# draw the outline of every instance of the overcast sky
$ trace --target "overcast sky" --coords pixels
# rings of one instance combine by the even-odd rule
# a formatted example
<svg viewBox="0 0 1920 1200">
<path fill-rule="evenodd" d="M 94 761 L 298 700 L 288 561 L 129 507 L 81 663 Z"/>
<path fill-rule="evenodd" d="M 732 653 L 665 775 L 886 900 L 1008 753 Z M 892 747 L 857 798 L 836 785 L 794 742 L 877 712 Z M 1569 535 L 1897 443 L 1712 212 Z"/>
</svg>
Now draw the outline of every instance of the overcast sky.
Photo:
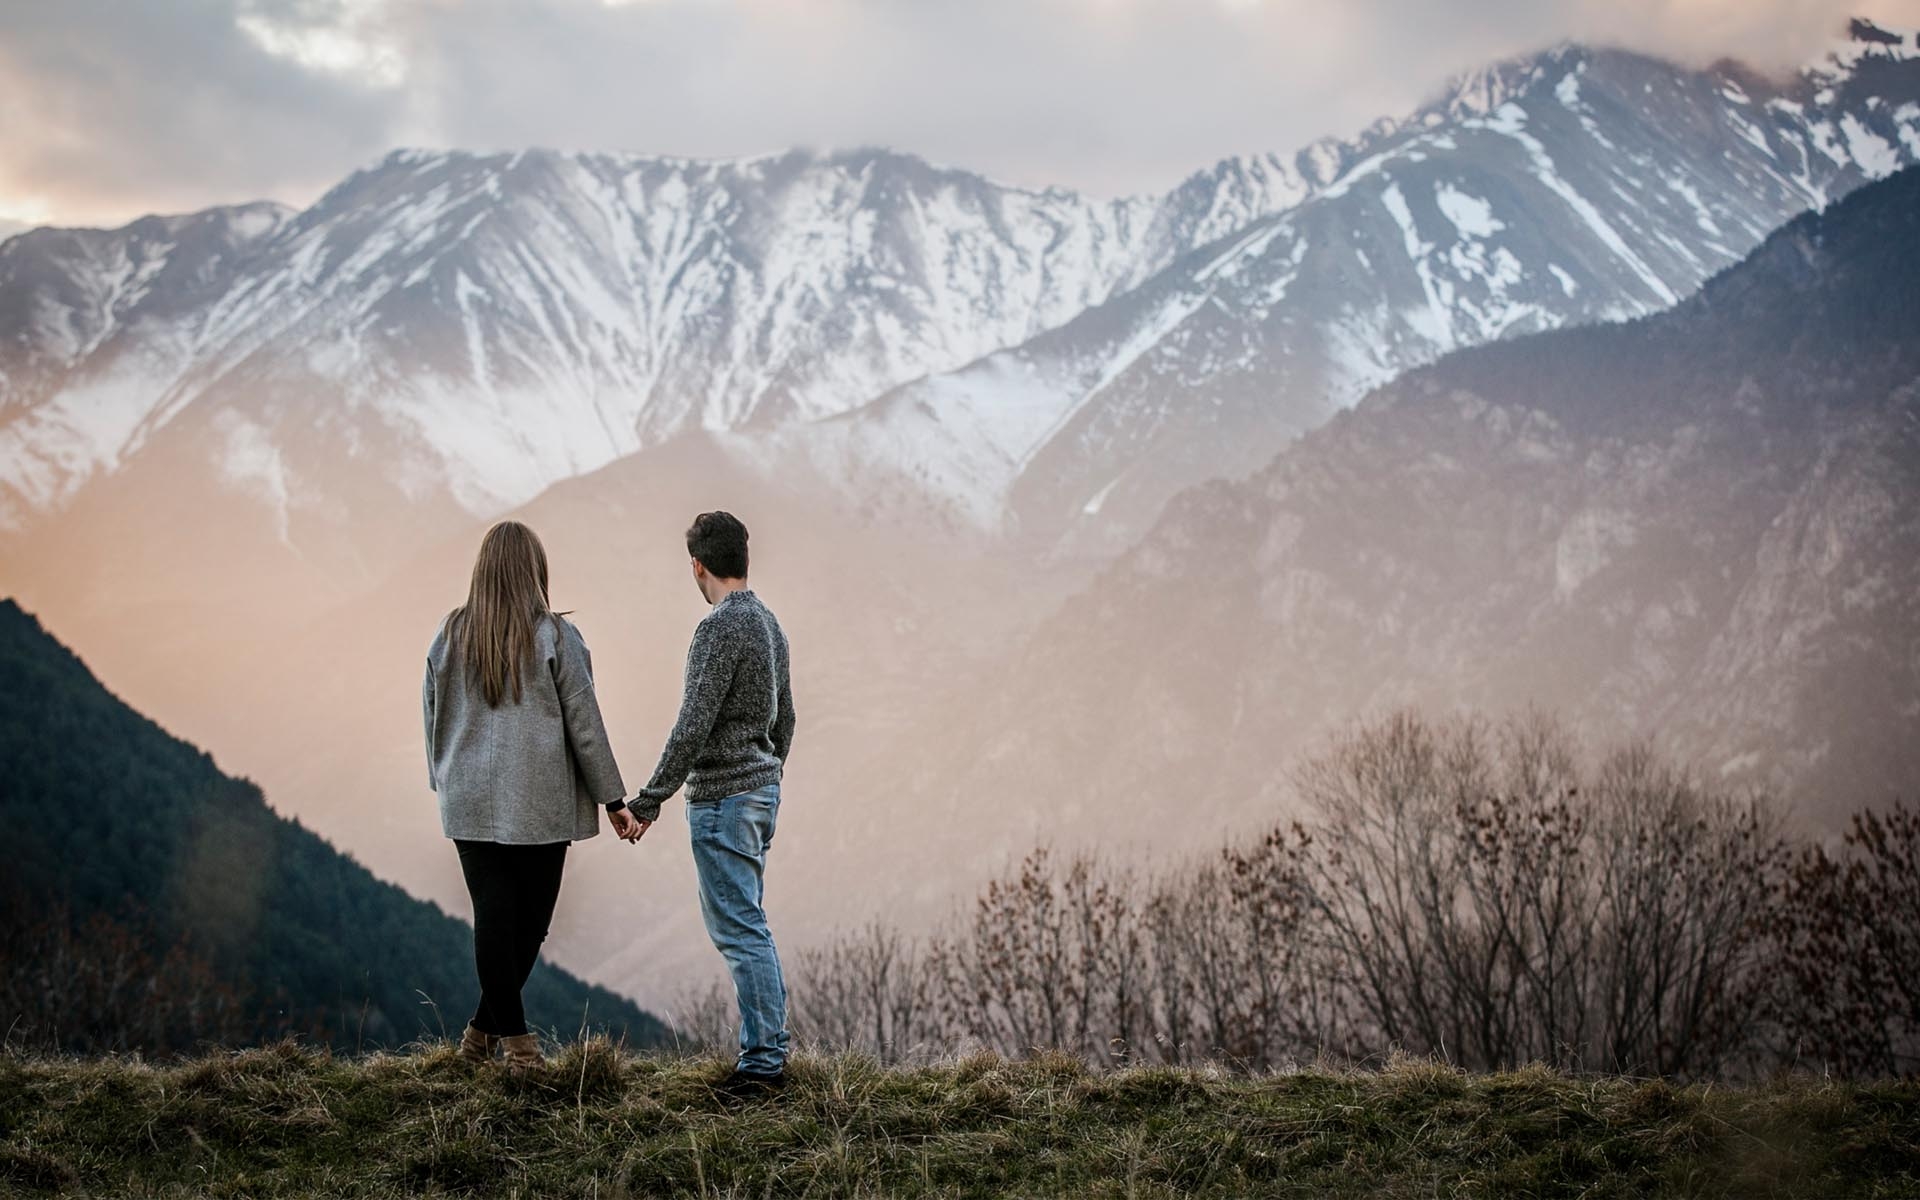
<svg viewBox="0 0 1920 1200">
<path fill-rule="evenodd" d="M 1320 135 L 1352 133 L 1380 115 L 1404 112 L 1465 67 L 1569 38 L 1621 44 L 1699 62 L 1729 54 L 1776 68 L 1807 60 L 1851 12 L 1909 28 L 1920 24 L 1920 0 L 1030 0 L 9 0 L 0 9 L 0 232 L 6 222 L 114 224 L 140 214 L 266 197 L 299 204 L 396 145 L 498 149 L 532 145 L 720 157 L 806 146 L 887 145 L 1024 184 L 1065 184 L 1104 194 L 1155 190 L 1227 154 L 1293 149 Z"/>
</svg>

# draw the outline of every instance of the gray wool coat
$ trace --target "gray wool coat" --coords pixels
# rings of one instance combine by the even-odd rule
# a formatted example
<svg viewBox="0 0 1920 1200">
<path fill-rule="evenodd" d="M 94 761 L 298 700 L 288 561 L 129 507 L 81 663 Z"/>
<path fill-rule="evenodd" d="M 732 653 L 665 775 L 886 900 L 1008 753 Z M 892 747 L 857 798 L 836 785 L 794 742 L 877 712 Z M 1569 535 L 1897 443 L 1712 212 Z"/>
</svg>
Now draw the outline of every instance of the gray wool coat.
<svg viewBox="0 0 1920 1200">
<path fill-rule="evenodd" d="M 577 628 L 560 616 L 551 616 L 537 625 L 534 668 L 523 673 L 521 701 L 509 697 L 492 709 L 453 653 L 444 620 L 428 652 L 423 691 L 424 722 L 430 786 L 438 794 L 443 830 L 448 839 L 537 844 L 587 839 L 599 832 L 601 805 L 624 797 L 625 788 L 611 750 L 593 688 L 590 654 Z"/>
</svg>

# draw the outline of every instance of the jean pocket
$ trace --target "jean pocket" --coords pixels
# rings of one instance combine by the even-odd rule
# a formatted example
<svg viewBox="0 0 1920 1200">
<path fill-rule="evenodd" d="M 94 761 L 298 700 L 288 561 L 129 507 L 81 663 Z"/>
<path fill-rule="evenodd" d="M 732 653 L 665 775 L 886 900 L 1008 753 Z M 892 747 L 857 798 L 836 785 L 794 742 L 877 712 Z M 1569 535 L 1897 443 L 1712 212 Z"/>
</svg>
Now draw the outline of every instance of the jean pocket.
<svg viewBox="0 0 1920 1200">
<path fill-rule="evenodd" d="M 777 800 L 772 801 L 750 794 L 734 798 L 733 818 L 730 823 L 747 853 L 760 854 L 771 839 L 777 819 Z"/>
</svg>

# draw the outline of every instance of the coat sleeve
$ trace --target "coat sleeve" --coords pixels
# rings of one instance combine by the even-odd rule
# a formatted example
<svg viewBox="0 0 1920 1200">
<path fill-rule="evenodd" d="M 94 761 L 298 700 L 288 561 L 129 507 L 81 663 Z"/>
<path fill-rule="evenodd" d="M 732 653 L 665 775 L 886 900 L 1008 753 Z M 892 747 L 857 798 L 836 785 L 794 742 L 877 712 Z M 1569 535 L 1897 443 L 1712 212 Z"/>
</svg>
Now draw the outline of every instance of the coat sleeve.
<svg viewBox="0 0 1920 1200">
<path fill-rule="evenodd" d="M 625 797 L 625 787 L 611 749 L 593 685 L 590 655 L 582 637 L 570 622 L 555 617 L 558 626 L 553 671 L 569 744 L 592 801 L 603 805 Z"/>
<path fill-rule="evenodd" d="M 437 792 L 435 737 L 435 677 L 431 658 L 426 661 L 422 695 L 425 743 L 429 788 Z"/>
</svg>

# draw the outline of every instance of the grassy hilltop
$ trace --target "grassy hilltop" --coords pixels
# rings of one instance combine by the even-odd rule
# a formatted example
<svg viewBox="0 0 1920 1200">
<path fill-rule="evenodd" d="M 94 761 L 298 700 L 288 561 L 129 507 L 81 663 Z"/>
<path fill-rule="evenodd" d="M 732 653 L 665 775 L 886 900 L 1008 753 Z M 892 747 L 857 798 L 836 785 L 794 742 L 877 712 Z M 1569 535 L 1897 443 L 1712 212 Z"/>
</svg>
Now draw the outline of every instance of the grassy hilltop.
<svg viewBox="0 0 1920 1200">
<path fill-rule="evenodd" d="M 708 1089 L 722 1067 L 715 1061 L 627 1055 L 601 1040 L 571 1046 L 547 1069 L 523 1080 L 467 1068 L 446 1048 L 349 1060 L 290 1044 L 157 1066 L 132 1060 L 0 1059 L 0 1194 L 66 1193 L 126 1196 L 892 1196 L 1845 1196 L 1920 1196 L 1920 1085 L 1792 1081 L 1751 1088 L 1675 1088 L 1659 1082 L 1575 1079 L 1540 1070 L 1474 1077 L 1427 1065 L 1400 1064 L 1377 1073 L 1306 1073 L 1259 1077 L 1163 1069 L 1094 1073 L 1064 1058 L 1014 1062 L 984 1055 L 926 1069 L 883 1068 L 861 1058 L 802 1057 L 787 1096 L 728 1112 Z"/>
</svg>

